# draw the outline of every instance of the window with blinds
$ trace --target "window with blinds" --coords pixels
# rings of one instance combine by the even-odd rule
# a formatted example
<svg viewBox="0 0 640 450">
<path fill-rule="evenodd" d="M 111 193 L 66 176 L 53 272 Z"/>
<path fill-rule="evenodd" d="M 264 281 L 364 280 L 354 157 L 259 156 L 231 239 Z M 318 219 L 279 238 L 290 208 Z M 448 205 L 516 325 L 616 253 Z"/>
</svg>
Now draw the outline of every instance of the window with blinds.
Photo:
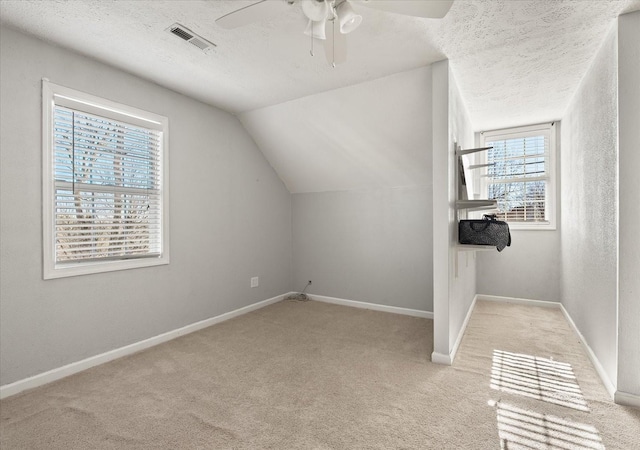
<svg viewBox="0 0 640 450">
<path fill-rule="evenodd" d="M 50 208 L 46 208 L 45 257 L 45 278 L 115 270 L 168 263 L 165 234 L 166 228 L 165 180 L 163 173 L 165 151 L 166 119 L 125 106 L 116 104 L 45 82 L 45 127 L 47 131 L 45 142 L 46 162 L 45 173 L 50 175 L 49 180 L 45 180 L 47 197 Z"/>
<path fill-rule="evenodd" d="M 544 125 L 483 133 L 483 146 L 494 147 L 486 152 L 487 171 L 484 184 L 487 198 L 497 201 L 497 210 L 493 211 L 500 220 L 504 220 L 513 225 L 521 224 L 536 227 L 555 227 L 554 182 L 554 136 L 553 125 Z"/>
</svg>

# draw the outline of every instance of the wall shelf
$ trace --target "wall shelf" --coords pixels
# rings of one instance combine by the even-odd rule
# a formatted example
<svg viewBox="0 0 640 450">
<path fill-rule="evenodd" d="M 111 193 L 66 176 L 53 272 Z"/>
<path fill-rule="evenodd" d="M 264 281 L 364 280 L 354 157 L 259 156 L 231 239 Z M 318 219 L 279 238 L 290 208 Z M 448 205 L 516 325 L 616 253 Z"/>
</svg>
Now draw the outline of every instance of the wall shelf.
<svg viewBox="0 0 640 450">
<path fill-rule="evenodd" d="M 495 246 L 487 245 L 479 245 L 463 244 L 457 243 L 456 247 L 458 251 L 491 251 L 495 252 L 496 251 L 496 247 Z"/>
<path fill-rule="evenodd" d="M 472 210 L 495 209 L 497 205 L 497 200 L 456 200 L 456 206 L 459 211 L 461 209 Z"/>
<path fill-rule="evenodd" d="M 458 147 L 456 150 L 456 155 L 459 156 L 475 153 L 492 149 L 494 147 L 487 147 L 468 149 L 462 149 Z"/>
<path fill-rule="evenodd" d="M 458 166 L 456 172 L 456 200 L 455 205 L 456 215 L 456 220 L 460 221 L 460 212 L 466 217 L 466 212 L 484 210 L 492 210 L 497 208 L 497 201 L 486 199 L 467 199 L 466 182 L 466 178 L 464 175 L 464 166 L 462 160 L 462 156 L 489 150 L 494 147 L 487 147 L 468 149 L 462 149 L 456 145 L 455 152 Z M 492 251 L 496 251 L 496 247 L 487 245 L 477 245 L 461 244 L 457 241 L 456 246 L 456 251 L 461 252 Z M 493 162 L 488 164 L 477 164 L 468 166 L 467 169 L 472 170 L 492 166 Z M 457 273 L 457 262 L 456 264 L 456 275 Z"/>
</svg>

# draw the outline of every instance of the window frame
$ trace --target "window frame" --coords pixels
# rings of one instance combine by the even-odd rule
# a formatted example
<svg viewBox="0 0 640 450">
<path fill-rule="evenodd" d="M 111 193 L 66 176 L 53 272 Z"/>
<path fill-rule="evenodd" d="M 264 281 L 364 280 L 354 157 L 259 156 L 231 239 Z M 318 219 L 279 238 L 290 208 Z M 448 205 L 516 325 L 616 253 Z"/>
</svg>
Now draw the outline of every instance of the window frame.
<svg viewBox="0 0 640 450">
<path fill-rule="evenodd" d="M 549 146 L 548 160 L 547 163 L 548 171 L 545 190 L 545 218 L 548 220 L 541 222 L 508 222 L 511 230 L 548 230 L 552 231 L 557 229 L 557 210 L 558 206 L 557 189 L 558 182 L 557 175 L 556 122 L 548 123 L 508 128 L 485 131 L 480 133 L 480 146 L 485 147 L 487 141 L 506 139 L 539 135 L 543 134 L 548 136 Z M 481 184 L 482 197 L 487 199 L 488 193 L 488 178 L 483 178 Z M 486 152 L 482 152 L 482 163 L 487 163 L 488 156 Z"/>
<path fill-rule="evenodd" d="M 43 168 L 42 172 L 43 244 L 43 276 L 44 280 L 66 277 L 115 271 L 170 264 L 169 239 L 169 147 L 168 118 L 163 116 L 52 83 L 48 79 L 42 78 L 42 136 Z M 56 263 L 55 208 L 55 180 L 54 171 L 55 167 L 54 152 L 54 114 L 56 105 L 62 106 L 134 125 L 157 130 L 162 134 L 160 149 L 160 189 L 161 201 L 160 242 L 161 248 L 159 256 L 143 256 L 123 259 L 113 259 Z"/>
</svg>

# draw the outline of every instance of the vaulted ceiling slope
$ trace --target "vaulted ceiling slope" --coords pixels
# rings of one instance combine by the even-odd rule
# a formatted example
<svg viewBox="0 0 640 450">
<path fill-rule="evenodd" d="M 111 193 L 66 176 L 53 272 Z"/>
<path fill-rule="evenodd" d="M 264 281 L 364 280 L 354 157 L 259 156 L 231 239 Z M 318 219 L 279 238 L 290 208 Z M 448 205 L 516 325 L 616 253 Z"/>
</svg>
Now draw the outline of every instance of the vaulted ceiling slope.
<svg viewBox="0 0 640 450">
<path fill-rule="evenodd" d="M 428 185 L 431 179 L 431 158 L 427 143 L 431 142 L 431 69 L 425 67 L 322 93 L 241 114 L 240 119 L 291 193 L 383 188 Z"/>
<path fill-rule="evenodd" d="M 332 69 L 316 43 L 315 57 L 310 56 L 310 38 L 301 33 L 307 25 L 298 0 L 291 6 L 284 0 L 267 0 L 280 12 L 273 17 L 233 30 L 219 28 L 214 19 L 258 0 L 151 0 L 97 0 L 63 1 L 0 0 L 0 19 L 2 23 L 110 64 L 238 115 L 291 191 L 298 192 L 420 185 L 427 167 L 416 149 L 416 140 L 425 138 L 424 74 L 419 71 L 433 62 L 447 57 L 476 131 L 559 119 L 617 15 L 640 9 L 640 0 L 455 0 L 445 19 L 426 19 L 390 14 L 350 2 L 363 19 L 361 26 L 348 35 L 348 61 Z M 176 21 L 218 46 L 207 54 L 166 31 Z"/>
</svg>

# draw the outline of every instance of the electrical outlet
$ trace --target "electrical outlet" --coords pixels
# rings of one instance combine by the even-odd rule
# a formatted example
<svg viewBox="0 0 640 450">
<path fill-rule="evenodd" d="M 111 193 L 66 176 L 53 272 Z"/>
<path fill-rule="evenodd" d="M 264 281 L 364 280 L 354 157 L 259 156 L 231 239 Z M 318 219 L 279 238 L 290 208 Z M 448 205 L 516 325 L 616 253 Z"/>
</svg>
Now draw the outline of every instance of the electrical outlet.
<svg viewBox="0 0 640 450">
<path fill-rule="evenodd" d="M 251 280 L 251 288 L 254 288 L 259 286 L 259 277 L 252 277 Z"/>
</svg>

